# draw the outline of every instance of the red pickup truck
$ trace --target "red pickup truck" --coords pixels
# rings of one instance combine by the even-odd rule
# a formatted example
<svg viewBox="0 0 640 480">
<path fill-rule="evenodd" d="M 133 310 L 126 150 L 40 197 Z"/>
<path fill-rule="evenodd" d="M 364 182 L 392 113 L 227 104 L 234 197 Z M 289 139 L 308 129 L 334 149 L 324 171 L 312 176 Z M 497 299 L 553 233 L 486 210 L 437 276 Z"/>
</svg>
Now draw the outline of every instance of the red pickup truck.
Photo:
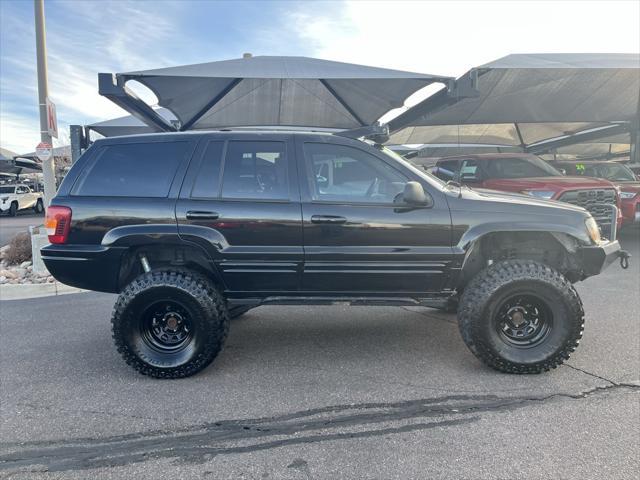
<svg viewBox="0 0 640 480">
<path fill-rule="evenodd" d="M 443 181 L 453 181 L 479 188 L 521 193 L 544 199 L 562 201 L 583 207 L 591 213 L 600 226 L 605 236 L 610 236 L 611 228 L 611 209 L 603 204 L 615 205 L 620 209 L 620 198 L 615 185 L 607 180 L 582 176 L 565 176 L 559 171 L 535 155 L 516 153 L 490 153 L 440 158 L 431 172 Z M 618 215 L 617 225 L 621 225 L 622 217 Z"/>
<path fill-rule="evenodd" d="M 618 187 L 621 205 L 622 223 L 625 227 L 640 221 L 640 181 L 631 169 L 624 165 L 616 162 L 604 161 L 557 161 L 549 163 L 558 169 L 565 171 L 567 175 L 590 177 L 605 179 L 611 182 Z"/>
</svg>

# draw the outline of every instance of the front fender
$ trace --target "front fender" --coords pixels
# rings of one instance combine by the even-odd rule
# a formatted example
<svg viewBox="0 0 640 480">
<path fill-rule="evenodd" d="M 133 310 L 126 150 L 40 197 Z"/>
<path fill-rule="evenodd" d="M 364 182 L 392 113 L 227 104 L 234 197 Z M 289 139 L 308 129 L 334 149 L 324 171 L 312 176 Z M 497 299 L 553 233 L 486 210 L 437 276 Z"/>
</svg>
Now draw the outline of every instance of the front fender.
<svg viewBox="0 0 640 480">
<path fill-rule="evenodd" d="M 517 232 L 541 232 L 553 234 L 567 235 L 575 238 L 583 244 L 587 245 L 591 244 L 585 227 L 581 229 L 569 224 L 565 224 L 542 222 L 510 222 L 498 222 L 482 223 L 475 225 L 470 228 L 462 235 L 454 249 L 461 253 L 467 251 L 471 245 L 480 238 L 490 233 Z"/>
</svg>

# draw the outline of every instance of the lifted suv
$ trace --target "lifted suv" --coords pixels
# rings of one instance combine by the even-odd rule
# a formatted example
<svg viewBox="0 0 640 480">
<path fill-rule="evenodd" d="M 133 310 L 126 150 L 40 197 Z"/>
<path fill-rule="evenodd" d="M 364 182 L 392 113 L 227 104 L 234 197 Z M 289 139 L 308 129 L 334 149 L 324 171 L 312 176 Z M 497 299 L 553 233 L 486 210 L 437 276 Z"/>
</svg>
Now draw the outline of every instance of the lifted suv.
<svg viewBox="0 0 640 480">
<path fill-rule="evenodd" d="M 143 374 L 165 378 L 187 377 L 209 365 L 222 349 L 231 319 L 261 304 L 421 305 L 440 308 L 457 307 L 461 335 L 472 352 L 485 363 L 503 372 L 537 373 L 560 365 L 577 346 L 583 332 L 584 312 L 572 283 L 598 273 L 623 253 L 617 241 L 602 241 L 594 218 L 581 207 L 519 195 L 485 193 L 446 183 L 418 169 L 382 146 L 334 134 L 301 132 L 228 131 L 145 135 L 98 140 L 72 167 L 46 215 L 51 244 L 41 250 L 48 269 L 61 282 L 86 289 L 120 293 L 112 315 L 113 339 L 126 362 Z"/>
</svg>

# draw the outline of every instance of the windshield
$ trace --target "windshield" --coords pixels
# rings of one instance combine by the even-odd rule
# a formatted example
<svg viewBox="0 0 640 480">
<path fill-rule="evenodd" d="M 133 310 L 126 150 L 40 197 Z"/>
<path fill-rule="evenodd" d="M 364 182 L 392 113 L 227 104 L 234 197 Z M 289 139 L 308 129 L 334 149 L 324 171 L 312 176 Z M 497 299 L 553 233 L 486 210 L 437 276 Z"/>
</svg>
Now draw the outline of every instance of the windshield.
<svg viewBox="0 0 640 480">
<path fill-rule="evenodd" d="M 536 177 L 563 176 L 560 172 L 542 160 L 534 156 L 529 157 L 496 158 L 486 161 L 486 168 L 489 178 L 521 178 Z"/>
<path fill-rule="evenodd" d="M 387 147 L 383 146 L 380 150 L 388 156 L 392 158 L 396 161 L 401 163 L 415 173 L 429 181 L 433 184 L 442 188 L 446 185 L 446 183 L 432 174 L 418 168 L 414 165 L 398 154 Z"/>
<path fill-rule="evenodd" d="M 632 171 L 623 165 L 613 163 L 589 164 L 585 163 L 583 164 L 576 164 L 576 168 L 577 174 L 592 177 L 603 178 L 612 181 L 634 181 L 635 177 Z"/>
<path fill-rule="evenodd" d="M 15 187 L 13 186 L 0 186 L 0 194 L 10 194 L 14 193 Z"/>
</svg>

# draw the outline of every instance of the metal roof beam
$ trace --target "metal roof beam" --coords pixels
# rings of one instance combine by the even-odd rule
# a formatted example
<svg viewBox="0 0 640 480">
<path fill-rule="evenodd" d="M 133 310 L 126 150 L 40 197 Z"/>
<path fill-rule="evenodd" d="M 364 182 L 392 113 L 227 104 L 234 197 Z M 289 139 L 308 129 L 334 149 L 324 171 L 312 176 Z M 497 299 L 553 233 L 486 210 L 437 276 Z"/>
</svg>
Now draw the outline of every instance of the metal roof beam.
<svg viewBox="0 0 640 480">
<path fill-rule="evenodd" d="M 108 73 L 98 73 L 99 94 L 113 101 L 113 102 L 158 132 L 168 132 L 177 131 L 177 128 L 166 120 L 133 92 L 125 86 L 125 78 Z"/>
<path fill-rule="evenodd" d="M 546 153 L 552 150 L 563 147 L 575 144 L 588 142 L 594 140 L 607 137 L 615 134 L 628 132 L 631 126 L 626 123 L 617 123 L 591 129 L 581 132 L 552 139 L 545 140 L 531 144 L 525 147 L 524 151 L 528 153 L 539 154 Z"/>
</svg>

